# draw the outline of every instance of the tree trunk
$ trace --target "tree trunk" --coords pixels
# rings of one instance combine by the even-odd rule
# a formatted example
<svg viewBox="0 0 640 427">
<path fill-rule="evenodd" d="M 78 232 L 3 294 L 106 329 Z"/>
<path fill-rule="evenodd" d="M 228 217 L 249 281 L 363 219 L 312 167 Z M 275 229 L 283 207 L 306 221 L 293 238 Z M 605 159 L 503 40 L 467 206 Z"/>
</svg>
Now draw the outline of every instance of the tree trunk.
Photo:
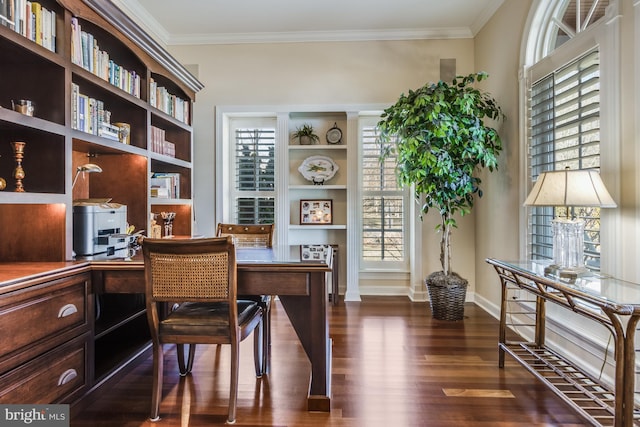
<svg viewBox="0 0 640 427">
<path fill-rule="evenodd" d="M 451 227 L 449 223 L 449 215 L 443 214 L 441 217 L 441 234 L 442 232 L 441 239 L 440 248 L 441 252 L 440 254 L 440 258 L 442 269 L 445 275 L 449 275 L 452 273 L 451 264 L 450 238 L 451 236 Z"/>
</svg>

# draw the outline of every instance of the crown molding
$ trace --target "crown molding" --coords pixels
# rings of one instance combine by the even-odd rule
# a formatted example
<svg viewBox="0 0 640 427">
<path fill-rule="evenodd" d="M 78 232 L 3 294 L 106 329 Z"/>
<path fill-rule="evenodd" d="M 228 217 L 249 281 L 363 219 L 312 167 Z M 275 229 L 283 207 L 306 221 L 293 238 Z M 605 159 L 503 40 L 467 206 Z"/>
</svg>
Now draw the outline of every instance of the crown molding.
<svg viewBox="0 0 640 427">
<path fill-rule="evenodd" d="M 108 22 L 132 40 L 149 55 L 164 66 L 177 77 L 183 81 L 190 89 L 197 92 L 205 86 L 200 82 L 187 69 L 165 50 L 165 48 L 161 45 L 114 3 L 100 0 L 82 0 L 91 8 Z"/>
<path fill-rule="evenodd" d="M 393 40 L 449 39 L 455 39 L 474 38 L 471 30 L 467 28 L 434 28 L 430 29 L 391 30 L 379 31 L 323 31 L 289 32 L 239 33 L 215 34 L 192 34 L 181 36 L 170 36 L 167 41 L 167 45 L 192 45 L 215 44 L 250 44 L 273 43 L 320 42 L 376 41 Z"/>
</svg>

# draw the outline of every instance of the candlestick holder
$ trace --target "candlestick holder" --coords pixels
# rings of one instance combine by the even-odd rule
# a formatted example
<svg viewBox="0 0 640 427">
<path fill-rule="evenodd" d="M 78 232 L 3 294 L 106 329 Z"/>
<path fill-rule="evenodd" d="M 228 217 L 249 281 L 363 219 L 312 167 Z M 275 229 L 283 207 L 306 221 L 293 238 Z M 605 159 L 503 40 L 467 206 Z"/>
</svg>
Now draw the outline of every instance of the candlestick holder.
<svg viewBox="0 0 640 427">
<path fill-rule="evenodd" d="M 4 190 L 6 187 L 6 180 L 4 178 L 0 177 L 0 191 Z"/>
<path fill-rule="evenodd" d="M 24 157 L 24 149 L 26 142 L 16 141 L 10 143 L 13 149 L 16 164 L 15 168 L 13 172 L 13 176 L 15 180 L 15 192 L 25 192 L 25 190 L 22 182 L 25 177 L 25 173 L 22 165 L 22 161 Z"/>
</svg>

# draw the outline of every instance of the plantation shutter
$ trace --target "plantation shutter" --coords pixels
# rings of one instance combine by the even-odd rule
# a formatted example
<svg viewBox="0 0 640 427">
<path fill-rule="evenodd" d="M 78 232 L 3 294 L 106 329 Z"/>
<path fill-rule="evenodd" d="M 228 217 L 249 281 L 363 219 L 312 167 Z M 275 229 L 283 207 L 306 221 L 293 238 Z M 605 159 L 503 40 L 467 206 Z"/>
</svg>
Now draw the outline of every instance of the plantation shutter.
<svg viewBox="0 0 640 427">
<path fill-rule="evenodd" d="M 552 170 L 573 169 L 592 169 L 600 167 L 600 131 L 599 58 L 598 51 L 592 51 L 550 74 L 532 85 L 530 101 L 531 134 L 530 143 L 530 179 L 534 183 L 541 172 Z M 555 215 L 566 215 L 564 208 L 543 207 L 535 207 L 530 210 L 531 255 L 532 259 L 553 259 L 552 244 L 551 221 Z M 586 220 L 585 241 L 586 264 L 595 269 L 599 268 L 600 213 L 598 208 L 580 208 L 577 214 Z"/>
<path fill-rule="evenodd" d="M 390 157 L 380 164 L 380 157 L 382 150 L 382 145 L 378 138 L 379 133 L 376 127 L 369 126 L 362 129 L 362 167 L 362 235 L 362 260 L 367 261 L 405 261 L 405 218 L 404 214 L 405 206 L 405 193 L 398 187 L 395 174 L 395 158 Z"/>
<path fill-rule="evenodd" d="M 235 149 L 235 188 L 236 192 L 235 205 L 236 222 L 241 224 L 264 223 L 274 223 L 274 209 L 275 157 L 275 129 L 244 129 L 236 129 L 235 136 L 236 140 Z"/>
</svg>

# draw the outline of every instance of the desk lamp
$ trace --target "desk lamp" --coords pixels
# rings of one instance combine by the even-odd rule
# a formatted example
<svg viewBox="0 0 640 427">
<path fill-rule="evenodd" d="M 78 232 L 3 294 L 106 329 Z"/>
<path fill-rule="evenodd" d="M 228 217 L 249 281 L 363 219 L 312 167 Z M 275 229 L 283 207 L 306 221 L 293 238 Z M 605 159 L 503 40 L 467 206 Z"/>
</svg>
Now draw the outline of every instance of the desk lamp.
<svg viewBox="0 0 640 427">
<path fill-rule="evenodd" d="M 101 173 L 102 171 L 101 167 L 97 164 L 87 163 L 88 164 L 81 165 L 77 167 L 76 173 L 73 180 L 72 187 L 72 189 L 75 185 L 78 177 L 81 172 L 94 173 Z"/>
<path fill-rule="evenodd" d="M 565 206 L 567 214 L 565 218 L 554 217 L 552 221 L 553 239 L 553 264 L 548 271 L 559 276 L 576 276 L 587 270 L 584 264 L 584 220 L 575 216 L 574 207 L 589 207 L 612 208 L 617 206 L 604 185 L 598 171 L 590 169 L 578 170 L 571 170 L 567 168 L 566 170 L 544 172 L 540 174 L 534 186 L 525 201 L 523 206 Z"/>
</svg>

